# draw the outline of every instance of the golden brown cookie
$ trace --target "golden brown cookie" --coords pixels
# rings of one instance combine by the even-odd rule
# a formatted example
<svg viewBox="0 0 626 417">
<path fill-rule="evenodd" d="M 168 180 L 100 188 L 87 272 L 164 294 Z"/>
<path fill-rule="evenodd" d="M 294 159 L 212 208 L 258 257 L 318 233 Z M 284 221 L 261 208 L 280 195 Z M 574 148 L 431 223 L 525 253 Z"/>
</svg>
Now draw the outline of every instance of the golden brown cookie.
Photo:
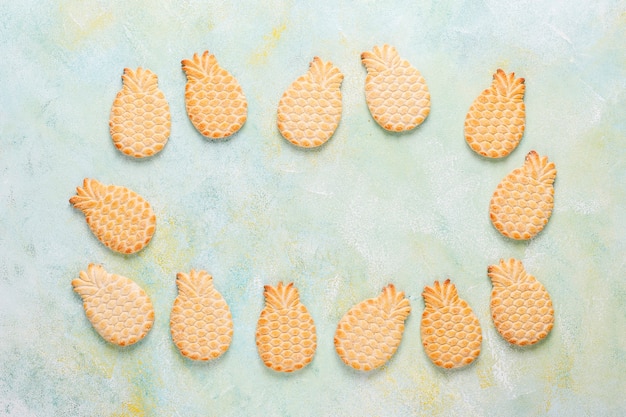
<svg viewBox="0 0 626 417">
<path fill-rule="evenodd" d="M 334 133 L 341 119 L 342 107 L 342 97 L 340 88 L 344 75 L 330 62 L 325 62 L 316 56 L 310 64 L 309 71 L 300 77 L 289 86 L 279 101 L 277 121 L 278 128 L 284 138 L 297 146 L 309 148 L 319 146 L 326 142 Z"/>
<path fill-rule="evenodd" d="M 219 65 L 214 55 L 205 50 L 202 56 L 195 54 L 191 60 L 186 59 L 182 60 L 182 68 L 187 77 L 185 92 L 185 100 L 187 113 L 193 125 L 203 136 L 213 139 L 225 138 L 237 132 L 244 124 L 247 118 L 247 101 L 239 82 L 226 70 Z"/>
<path fill-rule="evenodd" d="M 523 101 L 525 90 L 525 78 L 516 78 L 514 73 L 506 74 L 501 68 L 494 75 L 491 87 L 485 90 L 475 99 L 466 116 L 465 123 L 465 138 L 471 149 L 483 156 L 491 158 L 500 158 L 506 156 L 517 147 L 522 137 L 525 127 L 525 105 Z"/>
<path fill-rule="evenodd" d="M 381 47 L 375 46 L 372 51 L 362 52 L 361 59 L 368 72 L 365 84 L 366 101 L 370 112 L 377 123 L 386 130 L 400 132 L 411 130 L 422 123 L 430 113 L 430 93 L 424 78 L 419 71 L 406 60 L 402 59 L 395 48 L 386 44 Z"/>
<path fill-rule="evenodd" d="M 189 274 L 183 273 L 177 273 L 177 279 L 178 295 L 175 300 L 170 317 L 170 328 L 173 341 L 183 356 L 196 360 L 205 361 L 217 358 L 228 350 L 233 336 L 233 324 L 230 309 L 222 295 L 214 288 L 212 276 L 205 271 L 199 271 L 191 270 Z"/>
<path fill-rule="evenodd" d="M 480 353 L 482 338 L 481 328 L 478 320 L 465 300 L 461 299 L 454 284 L 448 279 L 442 285 L 436 280 L 433 287 L 426 286 L 422 295 L 425 302 L 425 309 L 422 316 L 421 327 L 421 338 L 426 353 L 435 365 L 445 368 L 457 368 L 465 366 L 473 362 Z"/>
<path fill-rule="evenodd" d="M 506 237 L 518 240 L 527 240 L 537 235 L 546 225 L 552 213 L 554 202 L 554 189 L 553 184 L 557 173 L 554 163 L 548 161 L 548 157 L 541 157 L 534 151 L 530 151 L 526 157 L 524 165 L 520 168 L 514 170 L 499 183 L 492 197 L 490 204 L 490 218 L 495 228 Z"/>
<path fill-rule="evenodd" d="M 355 305 L 343 316 L 338 325 L 334 339 L 335 349 L 344 363 L 358 370 L 369 371 L 386 364 L 396 351 L 402 339 L 405 321 L 411 310 L 409 302 L 402 292 L 397 292 L 393 284 L 388 284 L 378 297 L 363 301 Z"/>
<path fill-rule="evenodd" d="M 489 265 L 488 270 L 488 275 L 493 285 L 491 296 L 491 311 L 494 324 L 498 331 L 509 343 L 521 346 L 532 345 L 545 338 L 552 329 L 554 322 L 554 312 L 550 296 L 544 286 L 533 276 L 526 272 L 521 261 L 514 259 L 509 259 L 508 261 L 500 260 L 499 265 Z"/>
<path fill-rule="evenodd" d="M 149 157 L 161 151 L 167 142 L 170 134 L 171 123 L 169 106 L 162 91 L 158 87 L 158 78 L 151 70 L 140 68 L 135 71 L 126 67 L 122 76 L 123 86 L 116 96 L 111 111 L 109 124 L 111 137 L 116 148 L 126 155 L 138 158 Z"/>
<path fill-rule="evenodd" d="M 72 281 L 73 290 L 81 296 L 87 317 L 95 329 L 106 341 L 121 346 L 125 346 L 133 344 L 144 338 L 152 327 L 154 320 L 154 309 L 150 299 L 143 289 L 136 283 L 130 279 L 119 275 L 107 273 L 103 267 L 99 265 L 90 264 L 86 271 L 81 271 L 78 278 Z"/>
<path fill-rule="evenodd" d="M 275 371 L 282 372 L 291 372 L 299 370 L 311 362 L 316 350 L 316 329 L 312 318 L 305 306 L 300 302 L 299 293 L 292 283 L 285 285 L 281 282 L 275 287 L 268 285 L 264 286 L 265 307 L 262 311 L 257 325 L 256 342 L 259 354 L 265 365 Z"/>
<path fill-rule="evenodd" d="M 140 250 L 148 244 L 154 234 L 156 226 L 156 217 L 149 203 L 141 196 L 125 187 L 113 185 L 105 185 L 94 179 L 85 178 L 83 187 L 77 187 L 77 194 L 69 200 L 72 205 L 83 212 L 90 228 L 97 238 L 107 247 L 117 252 L 125 254 L 131 254 Z"/>
</svg>

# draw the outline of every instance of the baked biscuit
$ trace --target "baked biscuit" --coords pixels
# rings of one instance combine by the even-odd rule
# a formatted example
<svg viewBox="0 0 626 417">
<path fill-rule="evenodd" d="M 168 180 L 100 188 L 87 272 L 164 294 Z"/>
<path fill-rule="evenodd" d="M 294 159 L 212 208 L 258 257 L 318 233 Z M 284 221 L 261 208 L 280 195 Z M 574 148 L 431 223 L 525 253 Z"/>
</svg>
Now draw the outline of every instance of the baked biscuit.
<svg viewBox="0 0 626 417">
<path fill-rule="evenodd" d="M 200 56 L 196 53 L 191 60 L 186 59 L 182 60 L 182 68 L 187 77 L 185 92 L 185 101 L 187 113 L 193 125 L 203 136 L 213 139 L 219 139 L 228 137 L 237 132 L 244 124 L 247 118 L 247 101 L 239 82 L 226 70 L 219 65 L 214 55 L 206 51 Z"/>
<path fill-rule="evenodd" d="M 424 78 L 419 71 L 406 60 L 402 59 L 395 48 L 386 44 L 381 47 L 375 46 L 372 51 L 362 52 L 361 59 L 367 70 L 367 75 L 365 83 L 365 90 L 367 105 L 374 119 L 380 126 L 389 131 L 400 132 L 411 130 L 422 123 L 430 113 L 430 93 Z"/>
<path fill-rule="evenodd" d="M 434 364 L 443 368 L 457 368 L 465 366 L 473 362 L 480 353 L 482 334 L 479 322 L 467 302 L 459 297 L 456 287 L 448 278 L 442 285 L 437 280 L 432 287 L 426 286 L 422 295 L 425 302 L 425 309 L 422 316 L 421 327 L 421 338 L 426 353 Z"/>
<path fill-rule="evenodd" d="M 546 337 L 553 327 L 554 321 L 554 312 L 550 295 L 542 284 L 526 272 L 521 261 L 513 259 L 507 261 L 501 260 L 498 265 L 489 265 L 488 270 L 488 275 L 492 282 L 493 287 L 491 295 L 491 313 L 495 327 L 505 340 L 512 344 L 523 346 L 535 344 Z"/>
<path fill-rule="evenodd" d="M 341 119 L 342 107 L 342 97 L 340 88 L 344 75 L 330 62 L 325 62 L 316 56 L 310 64 L 309 71 L 291 84 L 284 93 L 279 102 L 277 120 L 278 128 L 283 137 L 295 145 L 307 148 L 316 147 L 322 145 L 333 135 Z"/>
<path fill-rule="evenodd" d="M 257 325 L 256 340 L 259 355 L 267 367 L 278 372 L 293 372 L 301 369 L 312 361 L 317 346 L 316 331 L 313 319 L 304 305 L 300 302 L 299 293 L 292 283 L 285 285 L 281 282 L 275 287 L 268 285 L 264 286 L 265 307 L 262 311 Z"/>
<path fill-rule="evenodd" d="M 154 320 L 154 310 L 151 300 L 142 288 L 136 283 L 130 279 L 119 275 L 107 273 L 103 267 L 99 265 L 90 264 L 86 271 L 81 271 L 78 278 L 72 281 L 73 290 L 81 296 L 87 317 L 95 329 L 106 341 L 121 346 L 132 345 L 145 337 L 152 327 Z"/>
<path fill-rule="evenodd" d="M 480 155 L 491 158 L 501 158 L 506 156 L 517 147 L 522 137 L 525 127 L 525 105 L 523 101 L 525 90 L 525 78 L 516 78 L 514 73 L 506 74 L 501 68 L 494 75 L 491 87 L 485 90 L 475 99 L 466 116 L 465 123 L 465 138 L 471 149 Z"/>
<path fill-rule="evenodd" d="M 205 271 L 199 271 L 191 270 L 189 274 L 183 273 L 178 273 L 176 282 L 178 289 L 178 295 L 175 300 L 170 317 L 170 328 L 173 341 L 183 356 L 196 360 L 205 361 L 217 358 L 228 350 L 233 336 L 233 324 L 230 309 L 222 295 L 214 288 L 212 276 Z"/>
<path fill-rule="evenodd" d="M 336 330 L 334 341 L 336 351 L 344 363 L 357 370 L 368 371 L 375 369 L 387 363 L 396 351 L 402 339 L 405 326 L 404 324 L 410 312 L 411 308 L 408 300 L 403 293 L 396 290 L 393 284 L 388 284 L 378 297 L 362 301 L 351 308 L 341 319 Z"/>
<path fill-rule="evenodd" d="M 527 240 L 537 235 L 546 225 L 552 213 L 554 202 L 554 182 L 557 171 L 553 162 L 548 162 L 548 157 L 541 157 L 534 151 L 530 151 L 527 155 L 523 166 L 514 170 L 499 183 L 492 197 L 490 204 L 490 218 L 495 228 L 502 234 L 507 237 L 518 240 Z"/>
<path fill-rule="evenodd" d="M 112 250 L 124 254 L 132 254 L 144 248 L 150 241 L 155 231 L 156 225 L 156 217 L 149 203 L 137 193 L 125 187 L 113 185 L 105 185 L 94 179 L 85 178 L 82 187 L 77 187 L 77 194 L 69 199 L 72 205 L 83 212 L 90 228 L 97 238 L 106 246 Z"/>
<path fill-rule="evenodd" d="M 116 148 L 126 155 L 138 158 L 148 157 L 154 155 L 162 150 L 167 142 L 170 134 L 171 121 L 169 106 L 162 91 L 158 87 L 158 78 L 151 70 L 140 68 L 134 71 L 126 67 L 122 76 L 123 86 L 116 96 L 111 111 L 109 123 L 111 136 Z"/>
</svg>

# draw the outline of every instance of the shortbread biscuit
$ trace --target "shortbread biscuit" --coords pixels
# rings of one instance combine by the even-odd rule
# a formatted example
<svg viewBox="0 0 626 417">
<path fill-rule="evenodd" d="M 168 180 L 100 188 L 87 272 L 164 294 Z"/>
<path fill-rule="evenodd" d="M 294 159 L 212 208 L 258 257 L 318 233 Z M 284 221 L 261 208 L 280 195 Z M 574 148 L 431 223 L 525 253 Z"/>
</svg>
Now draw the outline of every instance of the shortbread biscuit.
<svg viewBox="0 0 626 417">
<path fill-rule="evenodd" d="M 365 90 L 367 105 L 374 119 L 380 126 L 389 131 L 400 132 L 411 130 L 422 123 L 430 113 L 430 93 L 424 78 L 419 71 L 406 60 L 402 59 L 395 48 L 386 44 L 381 47 L 375 46 L 372 51 L 362 52 L 361 59 L 367 70 L 367 75 L 365 83 Z"/>
<path fill-rule="evenodd" d="M 259 354 L 265 365 L 275 371 L 282 372 L 293 372 L 301 369 L 312 361 L 317 346 L 316 331 L 313 319 L 304 305 L 300 302 L 299 293 L 292 283 L 285 285 L 281 282 L 275 287 L 268 285 L 264 286 L 265 307 L 262 311 L 257 325 L 256 342 Z"/>
<path fill-rule="evenodd" d="M 526 157 L 524 165 L 520 168 L 514 170 L 499 183 L 492 197 L 490 204 L 490 219 L 497 230 L 505 236 L 517 240 L 527 240 L 537 235 L 546 225 L 552 213 L 554 202 L 554 189 L 553 184 L 557 173 L 554 163 L 548 161 L 548 157 L 541 157 L 534 151 L 530 151 Z"/>
<path fill-rule="evenodd" d="M 322 145 L 333 135 L 341 119 L 342 107 L 342 96 L 340 88 L 344 75 L 330 62 L 325 62 L 316 56 L 310 64 L 309 71 L 291 84 L 284 93 L 279 102 L 277 120 L 278 128 L 283 137 L 295 145 L 308 148 Z"/>
<path fill-rule="evenodd" d="M 526 272 L 521 261 L 514 259 L 509 259 L 508 261 L 500 260 L 499 265 L 489 265 L 488 270 L 488 275 L 493 285 L 491 296 L 491 313 L 495 327 L 505 340 L 512 344 L 523 346 L 535 344 L 546 337 L 553 327 L 554 321 L 554 312 L 550 295 L 542 284 Z"/>
<path fill-rule="evenodd" d="M 247 118 L 247 101 L 239 82 L 226 70 L 219 65 L 214 55 L 205 50 L 202 56 L 195 54 L 191 60 L 186 59 L 182 60 L 182 68 L 187 77 L 185 92 L 185 100 L 187 113 L 193 125 L 203 136 L 213 139 L 218 139 L 228 137 L 237 132 L 244 124 Z"/>
<path fill-rule="evenodd" d="M 222 295 L 214 288 L 212 276 L 205 271 L 199 271 L 191 270 L 189 274 L 183 273 L 177 273 L 177 279 L 178 295 L 175 300 L 170 317 L 170 328 L 173 341 L 183 356 L 196 360 L 205 361 L 217 358 L 228 350 L 233 336 L 233 324 L 230 309 Z"/>
<path fill-rule="evenodd" d="M 523 135 L 525 127 L 525 105 L 523 101 L 525 90 L 525 78 L 516 78 L 514 73 L 506 74 L 501 68 L 494 75 L 491 87 L 485 90 L 475 99 L 466 116 L 465 123 L 465 139 L 472 150 L 483 156 L 491 158 L 500 158 L 506 156 L 517 147 Z"/>
<path fill-rule="evenodd" d="M 334 341 L 336 351 L 344 363 L 357 370 L 368 371 L 378 368 L 387 363 L 396 351 L 402 339 L 405 326 L 404 324 L 410 312 L 411 308 L 408 300 L 403 293 L 396 290 L 393 284 L 388 284 L 378 297 L 362 301 L 351 308 L 341 319 L 336 330 Z"/>
<path fill-rule="evenodd" d="M 144 338 L 152 327 L 155 313 L 151 300 L 143 289 L 136 283 L 130 279 L 119 275 L 107 273 L 103 267 L 99 265 L 90 264 L 86 271 L 81 271 L 78 278 L 72 281 L 73 290 L 81 296 L 87 317 L 95 329 L 106 341 L 121 346 L 125 346 L 133 344 Z"/>
<path fill-rule="evenodd" d="M 84 178 L 83 187 L 77 187 L 77 194 L 69 199 L 70 203 L 76 208 L 82 211 L 90 228 L 97 238 L 106 246 L 112 250 L 124 254 L 132 254 L 144 248 L 150 241 L 155 231 L 156 225 L 156 217 L 149 203 L 135 192 L 125 187 L 113 185 L 105 185 L 94 179 Z"/>
<path fill-rule="evenodd" d="M 171 121 L 169 106 L 162 91 L 158 87 L 158 78 L 151 70 L 140 68 L 135 71 L 126 67 L 122 76 L 123 86 L 116 96 L 111 111 L 109 123 L 111 136 L 116 148 L 126 155 L 138 158 L 149 157 L 161 151 L 167 142 L 170 134 Z"/>
<path fill-rule="evenodd" d="M 473 362 L 480 353 L 482 334 L 479 322 L 467 302 L 459 297 L 456 287 L 447 279 L 442 285 L 436 280 L 433 287 L 426 286 L 422 295 L 425 302 L 425 309 L 422 316 L 421 327 L 421 338 L 426 353 L 435 365 L 445 368 L 457 368 L 465 366 Z"/>
</svg>

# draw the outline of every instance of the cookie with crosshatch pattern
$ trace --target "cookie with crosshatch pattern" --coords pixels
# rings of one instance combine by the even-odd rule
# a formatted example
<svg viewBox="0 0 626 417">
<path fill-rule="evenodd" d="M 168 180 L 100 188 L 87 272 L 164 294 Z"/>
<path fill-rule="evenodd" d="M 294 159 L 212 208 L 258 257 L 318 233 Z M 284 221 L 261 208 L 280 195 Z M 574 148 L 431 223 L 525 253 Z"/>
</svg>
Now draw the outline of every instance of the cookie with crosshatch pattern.
<svg viewBox="0 0 626 417">
<path fill-rule="evenodd" d="M 471 106 L 466 116 L 464 128 L 466 141 L 472 150 L 481 155 L 490 158 L 501 158 L 506 156 L 517 147 L 523 135 L 525 128 L 525 104 L 523 100 L 525 91 L 525 78 L 516 78 L 514 73 L 506 74 L 501 68 L 493 76 L 492 85 L 478 96 Z"/>
<path fill-rule="evenodd" d="M 192 59 L 182 59 L 182 68 L 188 78 L 185 89 L 185 101 L 188 117 L 196 129 L 204 136 L 211 139 L 219 139 L 228 137 L 234 134 L 243 126 L 247 119 L 247 100 L 239 83 L 233 75 L 219 65 L 215 56 L 206 51 L 201 55 L 194 54 Z"/>
<path fill-rule="evenodd" d="M 428 87 L 422 74 L 406 60 L 401 58 L 395 47 L 386 44 L 381 47 L 375 46 L 372 51 L 363 52 L 361 56 L 362 62 L 367 70 L 365 86 L 366 101 L 371 114 L 376 122 L 387 131 L 402 132 L 410 130 L 423 123 L 430 112 L 430 95 Z"/>
<path fill-rule="evenodd" d="M 388 284 L 377 297 L 365 300 L 352 307 L 339 321 L 335 334 L 334 341 L 336 352 L 345 364 L 357 370 L 368 371 L 381 367 L 390 360 L 395 353 L 401 342 L 405 326 L 404 324 L 411 310 L 410 304 L 404 293 L 396 290 L 394 284 Z"/>
<path fill-rule="evenodd" d="M 106 246 L 112 250 L 124 254 L 132 254 L 142 249 L 149 243 L 156 229 L 156 216 L 150 204 L 139 194 L 125 187 L 114 185 L 105 185 L 94 179 L 85 178 L 82 187 L 77 187 L 76 195 L 70 198 L 70 203 L 76 208 L 82 211 L 89 226 L 96 237 Z"/>
<path fill-rule="evenodd" d="M 284 285 L 281 281 L 276 287 L 267 284 L 264 288 L 265 306 L 257 323 L 256 342 L 259 355 L 267 367 L 275 371 L 288 373 L 302 369 L 312 361 L 317 345 L 316 330 L 313 319 L 307 309 L 302 303 L 297 288 L 291 283 Z"/>
<path fill-rule="evenodd" d="M 480 353 L 482 334 L 479 322 L 467 302 L 459 297 L 456 286 L 448 279 L 442 283 L 435 281 L 432 287 L 426 286 L 422 294 L 425 302 L 425 309 L 422 316 L 421 327 L 421 338 L 426 353 L 434 364 L 443 368 L 457 368 L 465 366 L 473 362 Z"/>
<path fill-rule="evenodd" d="M 216 359 L 228 350 L 233 336 L 233 324 L 230 309 L 224 298 L 215 288 L 213 284 L 213 278 L 208 272 L 201 270 L 191 270 L 189 274 L 181 272 L 177 274 L 176 282 L 178 291 L 170 316 L 170 328 L 173 340 L 182 355 L 193 360 L 205 361 Z"/>
<path fill-rule="evenodd" d="M 491 295 L 491 309 L 492 317 L 495 327 L 505 340 L 512 344 L 523 346 L 535 344 L 546 337 L 552 329 L 554 322 L 554 311 L 549 293 L 541 283 L 533 276 L 527 273 L 521 261 L 515 259 L 501 260 L 498 264 L 488 266 L 488 275 L 491 280 L 493 287 Z"/>
<path fill-rule="evenodd" d="M 499 183 L 494 192 L 490 203 L 489 214 L 493 225 L 503 236 L 518 240 L 527 240 L 532 238 L 542 231 L 551 216 L 554 204 L 554 183 L 557 173 L 554 162 L 549 162 L 546 156 L 541 157 L 535 150 L 528 152 L 522 167 L 515 169 L 510 173 Z"/>
<path fill-rule="evenodd" d="M 140 67 L 135 70 L 125 68 L 122 76 L 123 86 L 116 96 L 111 111 L 109 123 L 111 136 L 115 146 L 118 150 L 126 155 L 138 158 L 148 157 L 154 155 L 162 150 L 168 141 L 170 133 L 171 121 L 169 106 L 162 91 L 158 87 L 158 80 L 156 74 L 149 70 Z"/>
<path fill-rule="evenodd" d="M 329 140 L 334 133 L 341 119 L 342 107 L 342 97 L 340 88 L 344 75 L 331 62 L 315 57 L 310 64 L 309 71 L 294 81 L 284 93 L 279 102 L 277 120 L 278 128 L 283 137 L 296 146 L 308 148 L 320 146 Z"/>
<path fill-rule="evenodd" d="M 73 290 L 80 295 L 83 301 L 83 306 L 88 319 L 96 330 L 106 341 L 121 346 L 132 345 L 145 337 L 152 327 L 155 315 L 152 303 L 148 295 L 137 283 L 130 279 L 120 275 L 108 273 L 101 265 L 89 264 L 86 271 L 80 271 L 79 278 L 72 280 Z"/>
</svg>

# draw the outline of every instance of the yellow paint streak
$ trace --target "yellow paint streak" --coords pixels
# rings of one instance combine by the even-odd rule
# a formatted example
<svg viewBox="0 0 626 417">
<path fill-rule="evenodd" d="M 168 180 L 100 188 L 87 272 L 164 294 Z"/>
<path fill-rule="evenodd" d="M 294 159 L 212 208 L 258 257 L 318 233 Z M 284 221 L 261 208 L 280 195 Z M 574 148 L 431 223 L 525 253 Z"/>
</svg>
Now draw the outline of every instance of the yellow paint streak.
<svg viewBox="0 0 626 417">
<path fill-rule="evenodd" d="M 432 386 L 425 390 L 422 387 L 422 394 L 419 398 L 420 402 L 420 409 L 425 411 L 425 415 L 442 415 L 444 409 L 443 404 L 443 400 L 436 394 L 439 394 L 438 390 L 433 389 L 434 385 L 431 381 Z"/>
<path fill-rule="evenodd" d="M 155 387 L 163 387 L 163 382 L 160 376 L 155 375 L 152 371 L 143 361 L 139 360 L 125 368 L 123 374 L 131 387 L 132 391 L 128 395 L 123 401 L 119 410 L 111 414 L 110 417 L 142 417 L 154 415 L 157 406 L 154 395 Z"/>
<path fill-rule="evenodd" d="M 122 410 L 114 413 L 109 416 L 111 417 L 142 417 L 147 415 L 140 404 L 132 402 L 122 403 Z"/>
<path fill-rule="evenodd" d="M 480 388 L 485 389 L 495 386 L 496 382 L 493 371 L 493 367 L 495 366 L 496 362 L 492 356 L 483 354 L 480 361 L 475 365 L 475 372 L 478 379 Z"/>
<path fill-rule="evenodd" d="M 513 70 L 507 70 L 510 64 L 510 60 L 508 59 L 502 59 L 496 64 L 496 68 L 500 68 L 504 70 L 504 71 L 508 73 L 511 72 L 516 72 Z M 492 73 L 494 73 L 497 71 L 493 70 Z"/>
<path fill-rule="evenodd" d="M 112 24 L 113 18 L 110 12 L 99 7 L 97 2 L 92 0 L 88 1 L 77 1 L 71 0 L 61 2 L 59 6 L 59 12 L 62 17 L 63 25 L 59 28 L 61 31 L 59 42 L 69 49 L 74 49 L 78 47 L 81 42 L 90 37 L 95 33 L 104 29 Z"/>
<path fill-rule="evenodd" d="M 574 364 L 572 358 L 565 352 L 556 359 L 557 360 L 552 361 L 550 365 L 546 367 L 544 374 L 544 379 L 547 383 L 546 386 L 550 389 L 555 386 L 560 389 L 572 389 L 573 381 L 571 374 Z"/>
<path fill-rule="evenodd" d="M 445 401 L 442 397 L 440 386 L 428 371 L 423 370 L 414 374 L 413 378 L 416 382 L 416 386 L 419 387 L 418 394 L 419 409 L 422 411 L 422 415 L 436 416 L 444 414 L 445 406 Z"/>
<path fill-rule="evenodd" d="M 574 365 L 574 361 L 568 352 L 562 350 L 560 355 L 559 355 L 545 367 L 543 374 L 545 397 L 544 412 L 546 413 L 551 409 L 553 398 L 562 396 L 563 391 L 577 391 L 577 388 L 571 374 Z"/>
<path fill-rule="evenodd" d="M 279 26 L 273 28 L 271 32 L 263 37 L 264 41 L 263 47 L 250 58 L 250 63 L 257 65 L 266 63 L 271 52 L 273 50 L 277 47 L 279 41 L 283 33 L 286 29 L 286 23 L 284 23 Z"/>
<path fill-rule="evenodd" d="M 142 251 L 139 256 L 153 257 L 157 265 L 164 270 L 174 270 L 182 265 L 188 265 L 195 256 L 196 252 L 192 246 L 185 244 L 191 240 L 189 236 L 184 235 L 187 229 L 186 225 L 182 225 L 173 217 L 169 217 L 158 223 L 156 232 L 150 244 L 149 251 Z"/>
<path fill-rule="evenodd" d="M 491 387 L 495 385 L 495 379 L 491 368 L 486 368 L 488 369 L 481 369 L 477 371 L 477 375 L 479 380 L 480 388 L 485 389 Z"/>
<path fill-rule="evenodd" d="M 126 403 L 122 405 L 123 409 L 122 411 L 111 414 L 110 417 L 141 417 L 146 415 L 144 411 L 135 404 Z"/>
</svg>

